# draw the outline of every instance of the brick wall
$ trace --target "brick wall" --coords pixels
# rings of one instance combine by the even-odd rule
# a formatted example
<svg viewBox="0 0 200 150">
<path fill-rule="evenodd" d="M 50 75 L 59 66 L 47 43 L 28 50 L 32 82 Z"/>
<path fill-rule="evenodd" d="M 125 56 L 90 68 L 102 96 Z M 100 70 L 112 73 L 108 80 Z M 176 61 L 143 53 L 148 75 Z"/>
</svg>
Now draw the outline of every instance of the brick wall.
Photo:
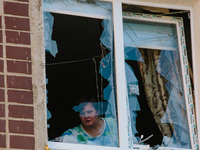
<svg viewBox="0 0 200 150">
<path fill-rule="evenodd" d="M 0 3 L 0 150 L 5 150 L 16 149 L 20 150 L 25 149 L 35 149 L 34 124 L 33 90 L 32 81 L 32 65 L 31 52 L 30 13 L 30 9 L 29 0 L 1 0 Z"/>
</svg>

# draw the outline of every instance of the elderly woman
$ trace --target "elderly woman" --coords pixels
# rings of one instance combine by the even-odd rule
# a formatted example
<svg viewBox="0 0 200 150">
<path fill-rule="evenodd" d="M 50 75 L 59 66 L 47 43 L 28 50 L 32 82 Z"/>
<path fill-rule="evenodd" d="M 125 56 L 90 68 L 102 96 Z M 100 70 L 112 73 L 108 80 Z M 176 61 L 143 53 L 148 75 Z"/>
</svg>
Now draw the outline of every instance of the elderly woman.
<svg viewBox="0 0 200 150">
<path fill-rule="evenodd" d="M 101 118 L 100 116 L 100 112 L 99 107 L 100 103 L 97 102 L 95 98 L 91 97 L 85 97 L 80 100 L 78 105 L 72 108 L 76 111 L 79 112 L 81 123 L 80 125 L 66 131 L 65 131 L 61 137 L 57 138 L 58 141 L 61 142 L 77 143 L 84 144 L 96 145 L 113 146 L 118 146 L 118 139 L 117 124 L 115 119 L 110 117 L 108 118 Z"/>
</svg>

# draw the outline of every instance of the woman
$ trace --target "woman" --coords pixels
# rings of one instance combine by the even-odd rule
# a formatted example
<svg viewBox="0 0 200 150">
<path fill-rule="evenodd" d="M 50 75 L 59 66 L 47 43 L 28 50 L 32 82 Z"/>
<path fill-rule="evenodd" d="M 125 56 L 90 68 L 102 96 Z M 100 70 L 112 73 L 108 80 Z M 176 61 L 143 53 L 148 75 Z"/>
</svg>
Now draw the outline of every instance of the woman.
<svg viewBox="0 0 200 150">
<path fill-rule="evenodd" d="M 61 142 L 77 143 L 84 144 L 96 145 L 113 146 L 118 146 L 118 138 L 117 125 L 115 119 L 110 117 L 108 118 L 101 118 L 100 115 L 100 111 L 99 109 L 100 103 L 96 102 L 96 99 L 92 97 L 85 97 L 80 100 L 78 105 L 72 108 L 77 112 L 79 112 L 79 116 L 81 121 L 80 125 L 68 130 L 64 132 L 62 136 L 58 138 L 58 141 Z"/>
</svg>

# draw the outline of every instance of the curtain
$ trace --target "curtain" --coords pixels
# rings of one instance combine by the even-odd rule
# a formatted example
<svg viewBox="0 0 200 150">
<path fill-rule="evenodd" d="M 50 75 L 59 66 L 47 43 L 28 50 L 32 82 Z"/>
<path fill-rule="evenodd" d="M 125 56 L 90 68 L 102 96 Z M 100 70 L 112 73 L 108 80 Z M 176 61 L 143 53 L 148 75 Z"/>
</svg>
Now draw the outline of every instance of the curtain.
<svg viewBox="0 0 200 150">
<path fill-rule="evenodd" d="M 144 63 L 140 62 L 138 62 L 139 68 L 141 75 L 143 83 L 146 96 L 146 99 L 149 107 L 153 114 L 155 120 L 163 136 L 172 137 L 173 127 L 173 125 L 169 123 L 163 123 L 161 122 L 161 118 L 163 117 L 166 112 L 169 98 L 169 94 L 165 86 L 165 85 L 168 81 L 157 72 L 156 69 L 157 66 L 159 61 L 161 51 L 160 50 L 140 49 L 140 51 L 144 61 Z M 169 117 L 168 120 L 171 120 L 170 115 L 166 115 Z"/>
</svg>

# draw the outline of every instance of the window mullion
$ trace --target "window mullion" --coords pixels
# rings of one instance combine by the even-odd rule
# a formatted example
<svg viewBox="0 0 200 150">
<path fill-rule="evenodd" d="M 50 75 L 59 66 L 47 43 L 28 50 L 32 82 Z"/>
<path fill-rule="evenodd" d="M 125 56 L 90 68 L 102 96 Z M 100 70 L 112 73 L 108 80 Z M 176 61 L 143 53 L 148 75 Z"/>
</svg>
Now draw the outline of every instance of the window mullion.
<svg viewBox="0 0 200 150">
<path fill-rule="evenodd" d="M 125 70 L 124 53 L 123 34 L 122 14 L 122 4 L 120 0 L 117 0 L 113 1 L 113 11 L 114 31 L 114 37 L 115 43 L 114 41 L 115 49 L 115 63 L 116 83 L 116 91 L 117 97 L 118 113 L 119 133 L 119 142 L 120 148 L 128 148 L 128 127 L 126 103 L 126 85 Z"/>
</svg>

